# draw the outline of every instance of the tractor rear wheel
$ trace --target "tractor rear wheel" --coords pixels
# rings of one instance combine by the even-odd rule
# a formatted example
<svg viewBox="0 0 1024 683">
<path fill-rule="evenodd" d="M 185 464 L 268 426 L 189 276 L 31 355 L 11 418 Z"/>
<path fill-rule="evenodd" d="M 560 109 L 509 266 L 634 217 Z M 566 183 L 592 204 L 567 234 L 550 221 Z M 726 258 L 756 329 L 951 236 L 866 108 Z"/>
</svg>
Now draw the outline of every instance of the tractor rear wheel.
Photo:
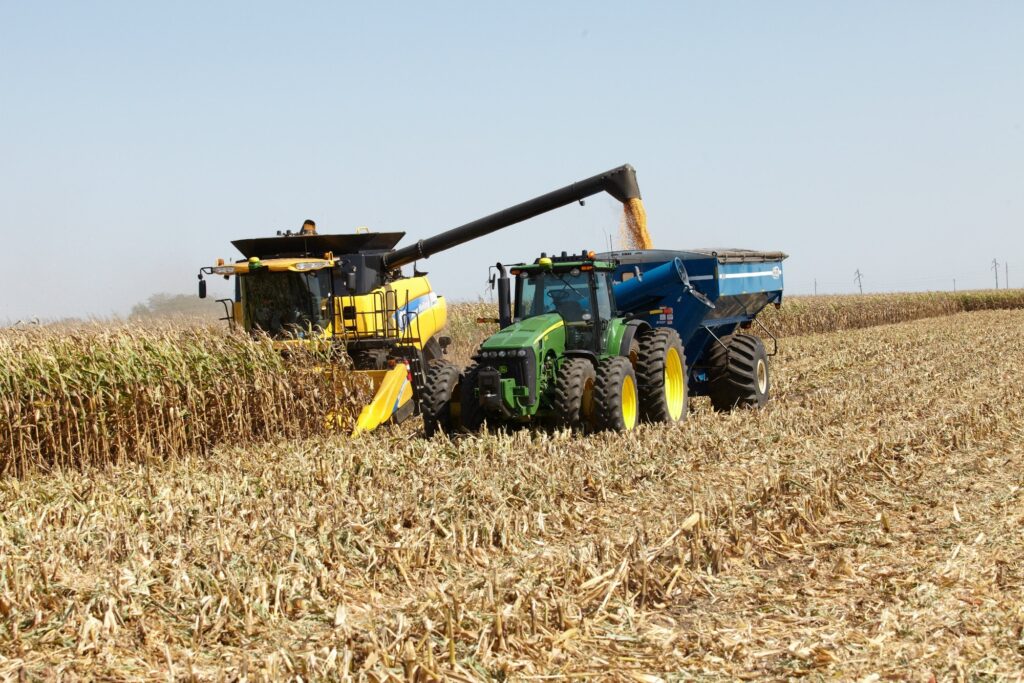
<svg viewBox="0 0 1024 683">
<path fill-rule="evenodd" d="M 722 338 L 720 343 L 713 341 L 708 353 L 709 378 L 708 385 L 708 394 L 716 411 L 727 411 L 737 407 L 759 408 L 765 405 L 769 399 L 771 385 L 767 356 L 763 343 L 758 337 L 744 334 L 734 334 Z"/>
<path fill-rule="evenodd" d="M 553 413 L 553 425 L 557 428 L 582 432 L 589 424 L 593 413 L 593 397 L 597 374 L 592 362 L 585 358 L 568 358 L 563 361 L 558 371 L 554 388 Z"/>
<path fill-rule="evenodd" d="M 636 427 L 639 409 L 635 373 L 627 357 L 615 356 L 604 360 L 598 366 L 594 393 L 595 415 L 595 427 L 602 430 L 629 431 Z"/>
<path fill-rule="evenodd" d="M 673 328 L 660 327 L 645 331 L 640 338 L 640 345 L 636 367 L 642 420 L 652 423 L 672 423 L 684 420 L 687 414 L 688 405 L 687 376 L 684 349 L 678 334 Z"/>
<path fill-rule="evenodd" d="M 423 416 L 425 435 L 429 438 L 440 432 L 450 435 L 457 431 L 458 421 L 452 414 L 453 395 L 455 395 L 460 376 L 458 368 L 447 361 L 434 361 L 430 365 L 425 378 L 421 404 Z"/>
</svg>

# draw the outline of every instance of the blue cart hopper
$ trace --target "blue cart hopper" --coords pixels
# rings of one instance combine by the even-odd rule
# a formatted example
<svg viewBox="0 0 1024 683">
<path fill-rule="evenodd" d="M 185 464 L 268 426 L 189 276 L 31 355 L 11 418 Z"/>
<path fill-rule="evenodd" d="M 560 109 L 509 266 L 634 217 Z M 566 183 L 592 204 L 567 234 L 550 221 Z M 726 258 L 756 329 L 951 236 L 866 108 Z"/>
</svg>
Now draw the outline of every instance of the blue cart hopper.
<svg viewBox="0 0 1024 683">
<path fill-rule="evenodd" d="M 721 364 L 731 335 L 740 327 L 758 326 L 760 332 L 772 342 L 771 356 L 778 350 L 774 335 L 755 318 L 768 304 L 781 304 L 783 293 L 783 262 L 787 257 L 786 253 L 733 249 L 695 249 L 682 251 L 670 250 L 642 250 L 609 252 L 598 256 L 620 263 L 614 275 L 616 304 L 620 310 L 657 327 L 668 326 L 677 331 L 685 347 L 690 393 L 695 396 L 709 393 L 709 372 L 716 363 Z"/>
</svg>

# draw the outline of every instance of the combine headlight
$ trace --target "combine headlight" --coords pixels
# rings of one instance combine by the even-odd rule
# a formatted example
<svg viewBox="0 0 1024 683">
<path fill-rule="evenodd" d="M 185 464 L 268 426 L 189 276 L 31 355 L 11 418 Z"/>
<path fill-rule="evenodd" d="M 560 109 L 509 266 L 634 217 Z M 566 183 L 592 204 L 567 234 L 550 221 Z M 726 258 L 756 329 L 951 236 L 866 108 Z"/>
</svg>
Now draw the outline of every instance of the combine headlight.
<svg viewBox="0 0 1024 683">
<path fill-rule="evenodd" d="M 213 274 L 224 275 L 233 275 L 235 272 L 235 268 L 232 264 L 232 266 L 218 266 L 211 269 Z"/>
<path fill-rule="evenodd" d="M 325 267 L 325 263 L 317 261 L 307 261 L 305 262 L 296 262 L 291 268 L 298 271 L 309 271 Z"/>
</svg>

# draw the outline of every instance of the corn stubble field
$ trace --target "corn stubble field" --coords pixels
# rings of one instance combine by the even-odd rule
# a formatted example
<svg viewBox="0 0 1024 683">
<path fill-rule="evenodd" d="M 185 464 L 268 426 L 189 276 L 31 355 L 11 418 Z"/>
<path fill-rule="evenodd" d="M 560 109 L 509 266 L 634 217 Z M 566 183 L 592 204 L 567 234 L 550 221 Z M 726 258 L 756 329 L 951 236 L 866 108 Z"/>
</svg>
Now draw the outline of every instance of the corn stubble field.
<svg viewBox="0 0 1024 683">
<path fill-rule="evenodd" d="M 764 319 L 788 334 L 773 365 L 774 400 L 765 410 L 718 414 L 696 399 L 687 423 L 673 428 L 642 427 L 628 436 L 513 433 L 427 442 L 409 424 L 376 432 L 354 442 L 339 434 L 300 436 L 299 410 L 265 396 L 265 421 L 238 416 L 256 405 L 236 396 L 231 410 L 212 411 L 206 437 L 134 458 L 125 448 L 105 467 L 92 455 L 81 468 L 39 450 L 18 460 L 6 445 L 0 489 L 0 679 L 231 680 L 281 679 L 452 680 L 599 678 L 634 680 L 791 678 L 1019 680 L 1024 670 L 1024 353 L 1024 310 L 978 310 L 873 327 L 901 309 L 896 297 L 857 300 L 794 298 Z M 207 420 L 198 401 L 245 383 L 213 374 L 198 380 L 185 370 L 167 380 L 162 397 L 191 398 L 193 421 Z M 452 321 L 461 357 L 474 347 L 476 306 L 463 306 Z M 60 331 L 42 330 L 19 348 L 20 331 L 4 335 L 5 348 L 54 352 Z M 25 377 L 54 384 L 38 367 L 31 374 L 7 357 L 5 392 L 22 391 Z M 60 434 L 72 429 L 43 404 L 40 415 L 17 413 Z M 246 377 L 260 389 L 280 370 L 264 351 L 245 350 L 270 364 Z M 152 408 L 110 400 L 106 420 Z M 301 380 L 313 401 L 324 380 L 308 371 Z M 87 373 L 63 386 L 81 404 Z M 218 369 L 237 368 L 237 351 L 221 350 Z M 116 385 L 130 369 L 111 364 L 106 377 Z M 267 428 L 272 412 L 286 425 L 282 436 Z M 903 318 L 923 317 L 906 298 Z M 36 387 L 35 403 L 58 394 Z M 215 332 L 188 331 L 199 344 Z M 141 330 L 106 333 L 144 339 Z"/>
</svg>

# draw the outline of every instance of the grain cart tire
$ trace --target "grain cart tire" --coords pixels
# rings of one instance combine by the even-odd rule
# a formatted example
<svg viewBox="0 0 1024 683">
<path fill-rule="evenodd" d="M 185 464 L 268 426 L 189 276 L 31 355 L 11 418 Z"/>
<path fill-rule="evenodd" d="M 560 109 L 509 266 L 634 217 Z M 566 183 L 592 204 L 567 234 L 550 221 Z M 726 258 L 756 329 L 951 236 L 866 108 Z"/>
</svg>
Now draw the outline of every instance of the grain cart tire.
<svg viewBox="0 0 1024 683">
<path fill-rule="evenodd" d="M 674 329 L 662 327 L 645 331 L 639 339 L 639 351 L 636 366 L 641 419 L 650 423 L 672 423 L 684 420 L 688 409 L 687 375 L 684 350 L 680 337 Z"/>
<path fill-rule="evenodd" d="M 427 438 L 432 437 L 440 432 L 450 435 L 454 433 L 458 426 L 457 421 L 452 414 L 452 400 L 458 386 L 460 376 L 458 368 L 453 364 L 443 361 L 434 361 L 430 365 L 424 381 L 423 398 L 421 402 L 424 424 L 424 431 Z"/>
<path fill-rule="evenodd" d="M 639 411 L 639 403 L 637 394 L 635 372 L 627 357 L 616 356 L 603 360 L 597 368 L 594 396 L 595 428 L 600 430 L 629 431 L 635 428 Z"/>
<path fill-rule="evenodd" d="M 589 425 L 593 412 L 593 398 L 597 375 L 593 363 L 585 358 L 569 358 L 564 360 L 558 371 L 554 388 L 553 411 L 553 424 L 555 428 L 582 432 Z"/>
<path fill-rule="evenodd" d="M 716 411 L 727 411 L 737 407 L 759 408 L 765 405 L 769 399 L 771 387 L 767 356 L 763 343 L 758 337 L 744 334 L 734 334 L 722 338 L 720 343 L 713 341 L 709 350 L 708 364 L 709 368 L 708 394 Z"/>
<path fill-rule="evenodd" d="M 472 364 L 463 371 L 460 382 L 460 402 L 462 427 L 471 432 L 479 432 L 482 428 L 485 421 L 484 409 L 480 404 L 477 394 L 479 366 Z"/>
</svg>

